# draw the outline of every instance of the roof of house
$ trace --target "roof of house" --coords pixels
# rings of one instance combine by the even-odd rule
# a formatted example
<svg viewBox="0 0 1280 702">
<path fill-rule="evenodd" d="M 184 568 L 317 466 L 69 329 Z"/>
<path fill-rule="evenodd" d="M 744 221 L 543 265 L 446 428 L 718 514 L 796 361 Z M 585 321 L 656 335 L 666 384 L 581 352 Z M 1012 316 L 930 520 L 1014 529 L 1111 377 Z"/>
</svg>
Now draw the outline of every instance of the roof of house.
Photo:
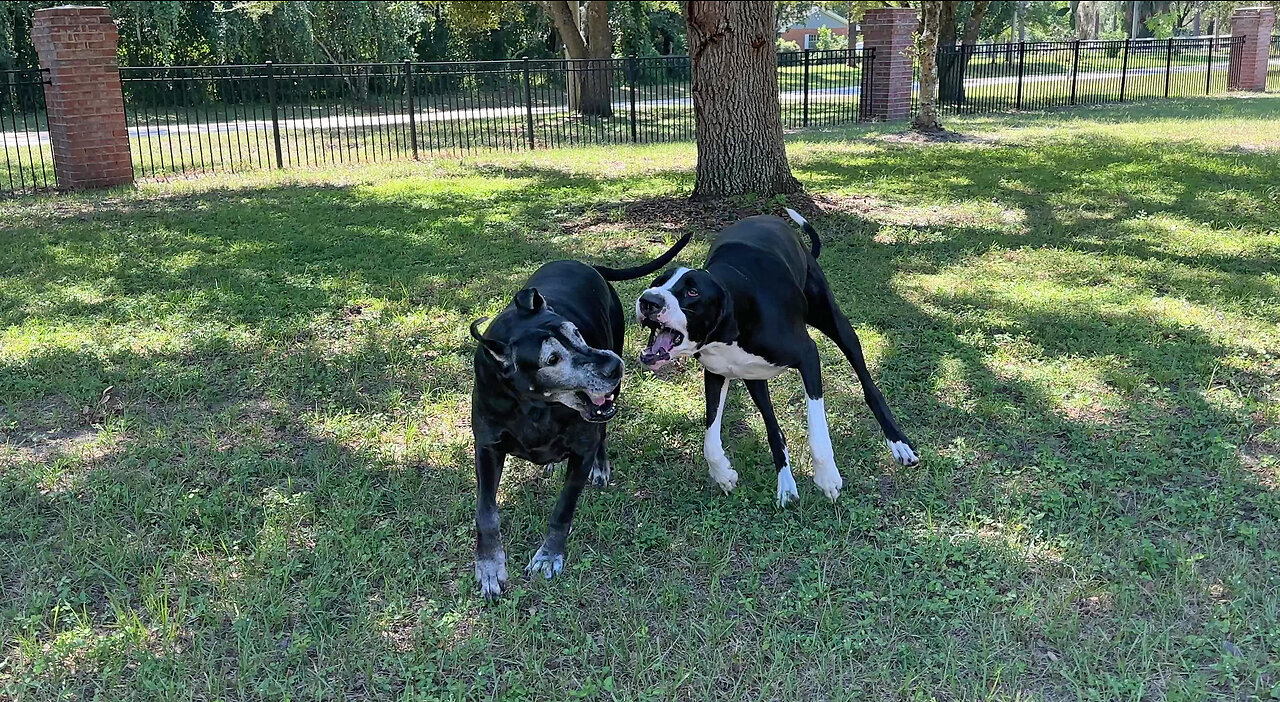
<svg viewBox="0 0 1280 702">
<path fill-rule="evenodd" d="M 847 26 L 847 20 L 843 17 L 835 13 L 820 7 L 815 6 L 805 18 L 804 20 L 789 27 L 788 30 L 801 29 L 811 29 L 815 30 L 825 27 L 833 29 Z"/>
</svg>

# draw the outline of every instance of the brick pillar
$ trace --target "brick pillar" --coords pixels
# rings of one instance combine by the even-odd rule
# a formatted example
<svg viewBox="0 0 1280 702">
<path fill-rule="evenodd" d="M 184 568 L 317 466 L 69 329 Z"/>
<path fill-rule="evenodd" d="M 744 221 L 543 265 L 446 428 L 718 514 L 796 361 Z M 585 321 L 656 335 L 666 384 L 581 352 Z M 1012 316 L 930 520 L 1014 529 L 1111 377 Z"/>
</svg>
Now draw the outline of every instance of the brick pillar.
<svg viewBox="0 0 1280 702">
<path fill-rule="evenodd" d="M 872 118 L 890 120 L 910 118 L 913 77 L 913 60 L 909 54 L 918 22 L 917 10 L 898 8 L 876 8 L 867 10 L 862 21 L 864 47 L 874 49 L 866 113 Z"/>
<path fill-rule="evenodd" d="M 1233 45 L 1230 54 L 1228 89 L 1232 90 L 1261 92 L 1266 89 L 1267 65 L 1272 31 L 1276 20 L 1276 10 L 1271 7 L 1238 8 L 1231 17 L 1232 37 L 1243 37 L 1243 45 Z"/>
<path fill-rule="evenodd" d="M 48 123 L 59 187 L 70 189 L 92 188 L 132 183 L 133 175 L 117 56 L 118 31 L 106 7 L 81 7 L 63 6 L 37 10 L 33 15 L 32 37 L 42 67 L 48 70 L 50 83 L 45 88 Z"/>
</svg>

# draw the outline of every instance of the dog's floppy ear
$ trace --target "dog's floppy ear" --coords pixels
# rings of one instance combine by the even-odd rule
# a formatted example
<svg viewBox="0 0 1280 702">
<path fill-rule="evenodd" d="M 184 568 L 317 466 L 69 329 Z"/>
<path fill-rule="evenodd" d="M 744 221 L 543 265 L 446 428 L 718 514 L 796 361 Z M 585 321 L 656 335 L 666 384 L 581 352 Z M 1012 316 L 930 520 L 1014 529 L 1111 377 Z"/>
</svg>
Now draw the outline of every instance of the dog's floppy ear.
<svg viewBox="0 0 1280 702">
<path fill-rule="evenodd" d="M 504 364 L 506 363 L 506 346 L 502 342 L 484 338 L 479 330 L 479 325 L 487 321 L 488 317 L 482 317 L 472 322 L 470 326 L 470 332 L 472 337 L 496 360 Z"/>
<path fill-rule="evenodd" d="M 543 309 L 546 305 L 545 301 L 536 288 L 527 288 L 518 292 L 515 297 L 515 302 L 518 308 L 527 313 L 535 313 Z"/>
</svg>

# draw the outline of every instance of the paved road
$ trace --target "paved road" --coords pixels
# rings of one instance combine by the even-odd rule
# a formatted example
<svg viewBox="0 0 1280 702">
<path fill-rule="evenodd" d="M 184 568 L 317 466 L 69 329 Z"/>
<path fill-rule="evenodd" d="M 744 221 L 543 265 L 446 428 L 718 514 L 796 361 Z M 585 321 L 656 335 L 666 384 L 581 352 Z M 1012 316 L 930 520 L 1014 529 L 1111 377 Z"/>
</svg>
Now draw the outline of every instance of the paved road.
<svg viewBox="0 0 1280 702">
<path fill-rule="evenodd" d="M 320 129 L 355 129 L 407 125 L 410 117 L 405 113 L 380 115 L 350 115 L 297 118 L 280 120 L 281 130 L 287 132 Z M 129 135 L 134 138 L 144 138 L 193 133 L 207 134 L 270 131 L 272 127 L 270 120 L 247 120 L 243 121 L 159 125 L 129 126 Z M 527 116 L 525 107 L 521 105 L 512 107 L 454 110 L 419 110 L 414 117 L 426 130 L 434 123 L 446 123 L 479 119 L 506 119 L 521 126 Z M 49 139 L 47 131 L 0 131 L 0 148 L 47 146 Z M 636 104 L 638 109 L 691 108 L 691 98 L 643 99 Z M 844 88 L 809 90 L 810 103 L 823 98 L 857 96 L 860 92 L 858 85 Z M 1017 83 L 1016 75 L 983 79 L 967 79 L 965 85 L 969 88 Z M 1117 79 L 1123 74 L 1119 71 L 1080 73 L 1078 81 Z M 1066 80 L 1062 75 L 1023 76 L 1024 83 L 1041 83 Z M 534 115 L 558 114 L 565 111 L 564 106 L 534 107 Z M 803 100 L 803 91 L 788 91 L 779 95 L 784 102 L 794 103 Z M 628 100 L 612 103 L 616 113 L 624 115 L 631 109 Z M 1163 68 L 1129 70 L 1129 75 L 1163 74 Z M 1174 73 L 1204 72 L 1200 66 L 1182 66 L 1173 69 Z M 1280 60 L 1272 60 L 1270 64 L 1280 69 Z M 1227 66 L 1223 62 L 1221 70 L 1225 72 Z"/>
</svg>

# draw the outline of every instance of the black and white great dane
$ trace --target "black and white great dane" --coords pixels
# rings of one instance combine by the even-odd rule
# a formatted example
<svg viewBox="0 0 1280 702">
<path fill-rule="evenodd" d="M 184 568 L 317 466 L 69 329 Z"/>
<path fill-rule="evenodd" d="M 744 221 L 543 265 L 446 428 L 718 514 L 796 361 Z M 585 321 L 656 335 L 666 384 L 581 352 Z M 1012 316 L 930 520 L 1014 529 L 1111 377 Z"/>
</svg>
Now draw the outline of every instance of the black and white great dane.
<svg viewBox="0 0 1280 702">
<path fill-rule="evenodd" d="M 506 308 L 480 333 L 481 318 L 471 324 L 471 335 L 480 343 L 474 355 L 475 382 L 471 401 L 478 499 L 476 517 L 477 536 L 475 572 L 482 595 L 489 600 L 498 597 L 507 581 L 506 558 L 501 539 L 496 496 L 507 454 L 546 466 L 568 459 L 565 484 L 549 520 L 546 538 L 526 568 L 527 573 L 539 572 L 549 579 L 563 570 L 565 546 L 578 499 L 588 477 L 599 487 L 609 483 L 610 467 L 606 452 L 605 423 L 614 416 L 623 373 L 621 354 L 624 331 L 624 311 L 610 282 L 649 276 L 670 262 L 692 237 L 688 234 L 654 261 L 632 268 L 619 270 L 568 260 L 549 263 L 536 270 Z"/>
<path fill-rule="evenodd" d="M 777 475 L 777 501 L 784 506 L 798 496 L 785 440 L 773 411 L 767 381 L 789 368 L 799 369 L 807 397 L 807 417 L 815 483 L 827 497 L 835 501 L 842 486 L 827 426 L 818 350 L 805 325 L 813 326 L 834 341 L 851 363 L 862 386 L 865 398 L 886 437 L 894 458 L 902 465 L 912 466 L 920 461 L 869 373 L 857 335 L 838 306 L 817 260 L 822 244 L 816 231 L 800 214 L 788 208 L 787 213 L 809 235 L 812 245 L 806 252 L 786 220 L 768 214 L 746 218 L 726 228 L 713 240 L 705 269 L 676 268 L 660 275 L 635 303 L 639 324 L 650 329 L 649 341 L 639 360 L 650 370 L 691 355 L 703 365 L 706 400 L 706 429 L 704 452 L 712 479 L 727 493 L 736 487 L 738 475 L 723 451 L 721 428 L 729 380 L 742 378 L 764 421 Z"/>
</svg>

